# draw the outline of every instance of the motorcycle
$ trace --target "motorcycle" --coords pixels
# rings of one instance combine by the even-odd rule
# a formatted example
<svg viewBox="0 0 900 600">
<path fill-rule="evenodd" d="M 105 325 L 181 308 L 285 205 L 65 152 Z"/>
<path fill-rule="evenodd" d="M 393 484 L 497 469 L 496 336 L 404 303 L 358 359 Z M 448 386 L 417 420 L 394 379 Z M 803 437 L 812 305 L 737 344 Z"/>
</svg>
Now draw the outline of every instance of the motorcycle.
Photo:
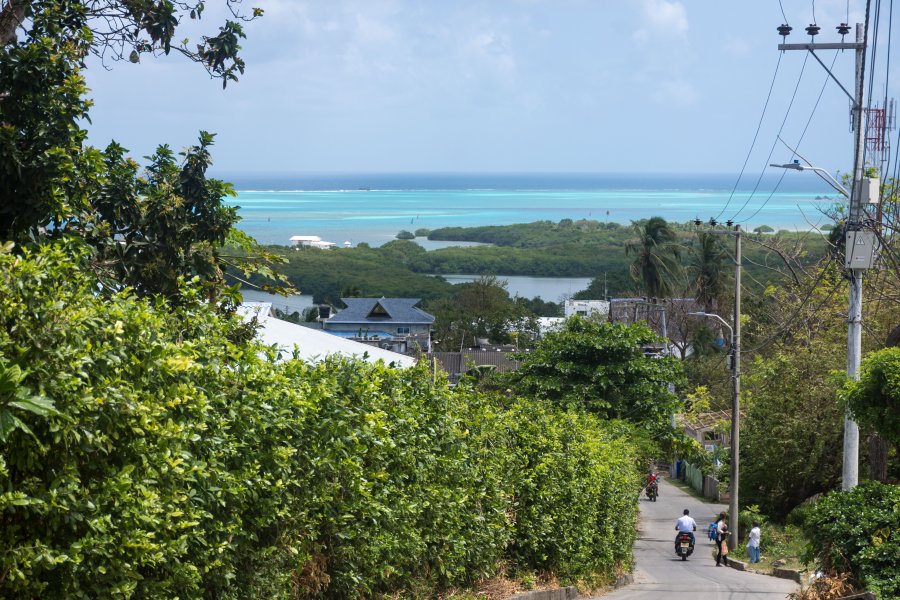
<svg viewBox="0 0 900 600">
<path fill-rule="evenodd" d="M 655 502 L 658 497 L 658 483 L 654 481 L 648 484 L 646 489 L 646 493 L 649 500 Z"/>
<path fill-rule="evenodd" d="M 686 532 L 679 532 L 676 538 L 675 547 L 676 554 L 677 554 L 681 557 L 682 561 L 686 561 L 687 557 L 691 555 L 694 549 L 694 543 L 690 534 Z"/>
</svg>

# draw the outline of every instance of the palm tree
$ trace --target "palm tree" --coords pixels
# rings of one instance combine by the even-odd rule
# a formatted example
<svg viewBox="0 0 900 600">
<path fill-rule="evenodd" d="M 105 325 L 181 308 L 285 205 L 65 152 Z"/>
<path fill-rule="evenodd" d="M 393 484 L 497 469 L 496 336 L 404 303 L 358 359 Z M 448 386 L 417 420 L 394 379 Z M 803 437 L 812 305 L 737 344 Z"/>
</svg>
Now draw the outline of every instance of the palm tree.
<svg viewBox="0 0 900 600">
<path fill-rule="evenodd" d="M 633 278 L 640 283 L 647 297 L 668 297 L 676 287 L 681 275 L 680 248 L 677 242 L 677 234 L 662 217 L 652 217 L 646 221 L 635 223 L 634 228 L 639 238 L 626 243 L 626 255 L 635 254 L 635 259 L 630 266 L 630 271 Z"/>
<path fill-rule="evenodd" d="M 694 288 L 696 300 L 706 312 L 715 312 L 718 303 L 727 295 L 731 274 L 727 266 L 730 258 L 724 245 L 719 237 L 713 234 L 698 231 L 696 241 L 690 248 L 690 255 L 688 267 L 690 282 Z"/>
</svg>

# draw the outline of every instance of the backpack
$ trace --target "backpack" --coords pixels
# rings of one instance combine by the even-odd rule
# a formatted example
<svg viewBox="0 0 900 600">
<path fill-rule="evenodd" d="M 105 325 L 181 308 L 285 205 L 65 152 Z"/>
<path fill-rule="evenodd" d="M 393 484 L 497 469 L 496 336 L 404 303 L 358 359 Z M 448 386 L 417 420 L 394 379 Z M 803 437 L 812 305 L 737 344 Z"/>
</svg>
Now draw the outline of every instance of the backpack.
<svg viewBox="0 0 900 600">
<path fill-rule="evenodd" d="M 709 525 L 708 532 L 708 539 L 714 541 L 717 539 L 717 524 L 714 522 Z"/>
</svg>

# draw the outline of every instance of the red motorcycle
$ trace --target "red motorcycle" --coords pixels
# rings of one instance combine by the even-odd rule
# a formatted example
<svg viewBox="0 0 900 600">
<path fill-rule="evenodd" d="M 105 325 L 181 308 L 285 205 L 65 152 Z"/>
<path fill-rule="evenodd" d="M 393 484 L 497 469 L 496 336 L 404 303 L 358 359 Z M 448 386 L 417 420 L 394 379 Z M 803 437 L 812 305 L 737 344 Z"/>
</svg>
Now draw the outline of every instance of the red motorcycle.
<svg viewBox="0 0 900 600">
<path fill-rule="evenodd" d="M 658 497 L 658 484 L 656 480 L 649 482 L 646 488 L 646 493 L 649 500 L 655 502 Z"/>
</svg>

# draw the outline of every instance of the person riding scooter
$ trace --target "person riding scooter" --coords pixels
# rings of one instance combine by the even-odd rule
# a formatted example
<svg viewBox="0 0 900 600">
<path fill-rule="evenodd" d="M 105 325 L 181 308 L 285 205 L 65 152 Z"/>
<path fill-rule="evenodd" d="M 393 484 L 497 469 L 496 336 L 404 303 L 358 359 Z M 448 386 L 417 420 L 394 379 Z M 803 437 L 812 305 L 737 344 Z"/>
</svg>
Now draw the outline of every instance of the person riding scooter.
<svg viewBox="0 0 900 600">
<path fill-rule="evenodd" d="M 690 538 L 691 547 L 695 546 L 695 537 L 693 532 L 696 531 L 697 527 L 695 520 L 689 516 L 689 509 L 684 509 L 683 514 L 676 522 L 675 529 L 679 532 L 676 536 L 676 553 L 678 549 L 678 537 L 683 533 L 689 534 Z"/>
</svg>

